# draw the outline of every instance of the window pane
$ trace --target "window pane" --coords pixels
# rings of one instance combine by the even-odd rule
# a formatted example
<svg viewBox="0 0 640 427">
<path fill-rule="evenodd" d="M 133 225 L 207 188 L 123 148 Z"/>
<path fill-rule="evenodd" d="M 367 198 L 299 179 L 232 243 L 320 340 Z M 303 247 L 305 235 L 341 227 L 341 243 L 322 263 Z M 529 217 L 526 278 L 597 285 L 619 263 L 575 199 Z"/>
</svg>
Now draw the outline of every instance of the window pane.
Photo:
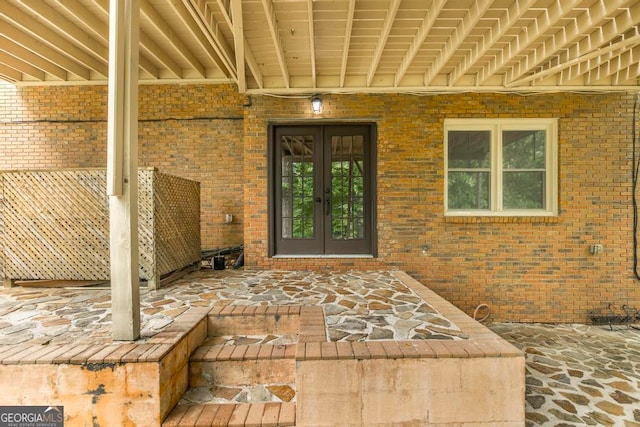
<svg viewBox="0 0 640 427">
<path fill-rule="evenodd" d="M 525 130 L 521 131 L 503 131 L 503 169 L 545 169 L 545 160 L 546 132 L 543 130 Z"/>
<path fill-rule="evenodd" d="M 489 197 L 490 172 L 449 172 L 448 177 L 448 209 L 489 209 Z"/>
<path fill-rule="evenodd" d="M 503 204 L 505 209 L 544 209 L 545 191 L 545 172 L 503 172 Z"/>
<path fill-rule="evenodd" d="M 490 166 L 490 149 L 491 131 L 448 131 L 448 168 L 486 168 Z"/>
</svg>

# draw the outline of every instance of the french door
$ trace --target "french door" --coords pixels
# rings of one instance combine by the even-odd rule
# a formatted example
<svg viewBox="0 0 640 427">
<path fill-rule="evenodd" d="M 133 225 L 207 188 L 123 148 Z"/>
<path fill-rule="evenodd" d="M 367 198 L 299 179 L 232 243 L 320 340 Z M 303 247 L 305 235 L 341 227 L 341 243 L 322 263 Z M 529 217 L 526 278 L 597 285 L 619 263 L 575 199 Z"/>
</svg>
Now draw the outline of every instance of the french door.
<svg viewBox="0 0 640 427">
<path fill-rule="evenodd" d="M 270 235 L 270 255 L 374 255 L 374 225 L 375 163 L 374 128 L 370 125 L 335 125 L 303 126 L 272 126 L 270 142 Z"/>
</svg>

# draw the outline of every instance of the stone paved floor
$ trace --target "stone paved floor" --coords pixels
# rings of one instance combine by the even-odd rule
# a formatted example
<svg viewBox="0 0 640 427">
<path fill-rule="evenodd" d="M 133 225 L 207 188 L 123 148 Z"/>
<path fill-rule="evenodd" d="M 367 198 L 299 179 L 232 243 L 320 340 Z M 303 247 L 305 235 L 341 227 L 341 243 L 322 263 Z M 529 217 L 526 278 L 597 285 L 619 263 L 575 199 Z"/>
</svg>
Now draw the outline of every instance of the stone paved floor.
<svg viewBox="0 0 640 427">
<path fill-rule="evenodd" d="M 192 306 L 210 306 L 216 304 L 324 304 L 328 320 L 333 326 L 332 339 L 390 339 L 406 339 L 418 335 L 441 339 L 459 339 L 464 337 L 456 327 L 429 306 L 421 303 L 389 273 L 376 272 L 324 275 L 307 272 L 280 272 L 222 271 L 200 270 L 157 292 L 141 290 L 143 337 L 150 337 L 172 322 L 174 318 Z M 490 325 L 491 329 L 527 353 L 527 380 L 526 413 L 528 426 L 582 426 L 587 425 L 640 426 L 640 331 L 626 328 L 614 331 L 602 327 L 579 325 L 547 325 L 502 323 Z M 52 289 L 15 287 L 10 289 L 0 289 L 0 347 L 30 341 L 36 343 L 111 343 L 109 291 L 105 289 Z"/>
<path fill-rule="evenodd" d="M 240 305 L 323 305 L 327 322 L 328 338 L 333 341 L 396 339 L 465 339 L 464 335 L 457 327 L 388 272 L 355 272 L 336 274 L 323 274 L 307 272 L 222 270 L 217 271 L 203 269 L 187 276 L 158 291 L 141 290 L 142 338 L 153 336 L 191 306 Z M 109 343 L 111 331 L 110 296 L 108 289 L 63 289 L 14 287 L 10 289 L 0 289 L 0 345 L 33 341 L 40 344 L 51 343 Z"/>
<path fill-rule="evenodd" d="M 526 352 L 526 384 L 526 412 L 527 426 L 640 426 L 640 331 L 625 326 L 615 327 L 613 331 L 608 327 L 576 325 L 503 324 L 490 325 L 493 331 Z"/>
</svg>

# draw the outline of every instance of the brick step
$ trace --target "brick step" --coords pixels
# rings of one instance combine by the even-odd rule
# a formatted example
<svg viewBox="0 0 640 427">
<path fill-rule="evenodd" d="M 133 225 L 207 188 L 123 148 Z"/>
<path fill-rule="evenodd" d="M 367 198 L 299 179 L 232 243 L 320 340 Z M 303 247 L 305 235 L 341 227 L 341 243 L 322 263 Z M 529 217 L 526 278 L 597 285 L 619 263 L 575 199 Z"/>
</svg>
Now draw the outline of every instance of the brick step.
<svg viewBox="0 0 640 427">
<path fill-rule="evenodd" d="M 177 405 L 163 423 L 161 427 L 200 427 L 213 426 L 246 427 L 295 426 L 296 412 L 295 403 L 272 403 L 222 404 L 203 404 Z"/>
<path fill-rule="evenodd" d="M 232 386 L 190 387 L 185 391 L 181 400 L 181 404 L 212 403 L 256 403 L 279 402 L 291 402 L 295 401 L 296 391 L 296 386 L 293 382 L 286 384 L 267 384 L 240 386 Z"/>
<path fill-rule="evenodd" d="M 295 357 L 297 344 L 279 345 L 262 344 L 260 345 L 244 345 L 234 346 L 228 345 L 202 346 L 197 349 L 190 359 L 189 380 L 189 387 L 241 386 L 265 384 L 284 384 L 295 383 Z"/>
</svg>

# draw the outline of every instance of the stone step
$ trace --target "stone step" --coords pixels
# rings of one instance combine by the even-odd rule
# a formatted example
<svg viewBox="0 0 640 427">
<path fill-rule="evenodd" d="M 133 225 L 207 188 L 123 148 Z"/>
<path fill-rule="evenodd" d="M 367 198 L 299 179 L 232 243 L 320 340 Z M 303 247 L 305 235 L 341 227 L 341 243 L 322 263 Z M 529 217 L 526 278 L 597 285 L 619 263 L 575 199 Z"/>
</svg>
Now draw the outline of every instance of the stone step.
<svg viewBox="0 0 640 427">
<path fill-rule="evenodd" d="M 162 424 L 163 427 L 200 427 L 213 426 L 246 427 L 295 426 L 296 414 L 296 407 L 294 403 L 271 403 L 224 404 L 185 404 L 177 405 Z"/>
<path fill-rule="evenodd" d="M 241 386 L 265 384 L 284 384 L 295 383 L 296 371 L 295 364 L 296 344 L 278 345 L 262 344 L 260 345 L 226 345 L 204 346 L 199 347 L 190 358 L 189 381 L 189 387 Z"/>
</svg>

